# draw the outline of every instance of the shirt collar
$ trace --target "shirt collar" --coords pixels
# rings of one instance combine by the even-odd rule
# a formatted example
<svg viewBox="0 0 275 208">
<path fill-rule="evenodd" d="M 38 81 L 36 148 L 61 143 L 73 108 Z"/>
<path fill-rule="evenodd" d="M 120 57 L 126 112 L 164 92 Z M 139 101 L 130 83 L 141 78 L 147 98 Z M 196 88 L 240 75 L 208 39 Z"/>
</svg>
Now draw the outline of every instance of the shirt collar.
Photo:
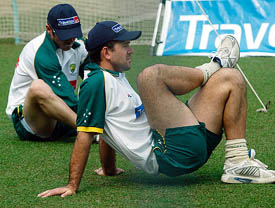
<svg viewBox="0 0 275 208">
<path fill-rule="evenodd" d="M 108 72 L 113 76 L 115 77 L 119 77 L 121 73 L 122 75 L 123 73 L 118 72 L 107 69 L 105 69 L 101 67 L 97 64 L 93 62 L 91 62 L 89 63 L 85 66 L 85 70 L 86 69 L 92 70 L 90 69 L 96 70 L 100 70 Z"/>
</svg>

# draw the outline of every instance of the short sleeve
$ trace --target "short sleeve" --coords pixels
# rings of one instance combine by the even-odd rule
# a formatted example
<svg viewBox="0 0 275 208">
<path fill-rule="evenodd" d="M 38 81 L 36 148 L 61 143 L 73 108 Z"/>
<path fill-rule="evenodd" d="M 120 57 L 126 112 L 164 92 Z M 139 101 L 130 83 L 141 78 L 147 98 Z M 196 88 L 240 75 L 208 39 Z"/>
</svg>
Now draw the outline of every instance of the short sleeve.
<svg viewBox="0 0 275 208">
<path fill-rule="evenodd" d="M 77 116 L 77 131 L 88 132 L 103 133 L 105 118 L 106 105 L 105 94 L 104 76 L 101 70 L 93 71 L 89 74 L 89 77 L 80 85 L 79 102 Z"/>
</svg>

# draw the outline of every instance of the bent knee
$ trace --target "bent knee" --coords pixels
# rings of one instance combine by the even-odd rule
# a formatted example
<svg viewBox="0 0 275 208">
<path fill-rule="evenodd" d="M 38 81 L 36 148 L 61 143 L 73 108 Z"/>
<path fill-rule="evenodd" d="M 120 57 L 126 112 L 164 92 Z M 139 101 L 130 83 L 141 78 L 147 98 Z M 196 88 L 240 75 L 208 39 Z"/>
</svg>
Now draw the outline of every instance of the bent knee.
<svg viewBox="0 0 275 208">
<path fill-rule="evenodd" d="M 50 87 L 46 82 L 41 79 L 37 79 L 32 82 L 28 92 L 28 96 L 34 98 L 45 98 L 50 96 L 53 92 Z"/>
<path fill-rule="evenodd" d="M 221 68 L 223 69 L 219 70 L 217 74 L 219 78 L 222 83 L 229 83 L 233 86 L 240 87 L 245 87 L 246 85 L 245 81 L 242 75 L 237 69 L 231 68 Z"/>
<path fill-rule="evenodd" d="M 150 66 L 144 69 L 138 74 L 137 79 L 137 84 L 138 86 L 142 86 L 147 83 L 152 82 L 154 80 L 159 79 L 157 78 L 161 75 L 160 70 L 164 65 L 162 64 L 156 64 L 151 66 Z"/>
</svg>

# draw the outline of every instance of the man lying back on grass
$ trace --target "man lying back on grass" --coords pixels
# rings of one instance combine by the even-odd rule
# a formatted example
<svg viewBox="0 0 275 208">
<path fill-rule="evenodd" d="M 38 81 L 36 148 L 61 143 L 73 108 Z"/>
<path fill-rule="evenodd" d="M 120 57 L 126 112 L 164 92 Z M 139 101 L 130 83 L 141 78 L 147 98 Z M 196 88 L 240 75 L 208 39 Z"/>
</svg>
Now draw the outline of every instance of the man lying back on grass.
<svg viewBox="0 0 275 208">
<path fill-rule="evenodd" d="M 226 137 L 224 173 L 220 179 L 225 183 L 275 183 L 275 171 L 269 170 L 259 161 L 249 157 L 245 138 L 246 124 L 246 86 L 241 74 L 233 68 L 239 59 L 239 46 L 234 36 L 226 36 L 221 42 L 216 54 L 211 61 L 196 68 L 192 68 L 180 66 L 154 65 L 144 69 L 137 77 L 137 83 L 140 96 L 135 92 L 126 79 L 124 71 L 130 70 L 132 49 L 129 42 L 140 37 L 141 31 L 129 32 L 116 22 L 104 21 L 96 24 L 90 31 L 85 44 L 91 60 L 85 69 L 91 71 L 86 79 L 81 85 L 79 103 L 77 115 L 77 129 L 78 133 L 71 157 L 69 183 L 64 187 L 57 188 L 40 193 L 38 197 L 46 197 L 55 195 L 68 196 L 76 193 L 80 183 L 88 158 L 93 136 L 97 134 L 102 134 L 103 140 L 100 141 L 100 148 L 102 167 L 95 171 L 100 175 L 118 175 L 124 171 L 115 167 L 115 151 L 119 152 L 128 159 L 137 167 L 142 169 L 147 173 L 156 175 L 160 173 L 170 176 L 176 176 L 193 172 L 206 163 L 212 152 L 221 140 L 224 128 Z M 183 95 L 199 87 L 201 87 L 186 104 L 177 99 L 176 95 Z"/>
</svg>

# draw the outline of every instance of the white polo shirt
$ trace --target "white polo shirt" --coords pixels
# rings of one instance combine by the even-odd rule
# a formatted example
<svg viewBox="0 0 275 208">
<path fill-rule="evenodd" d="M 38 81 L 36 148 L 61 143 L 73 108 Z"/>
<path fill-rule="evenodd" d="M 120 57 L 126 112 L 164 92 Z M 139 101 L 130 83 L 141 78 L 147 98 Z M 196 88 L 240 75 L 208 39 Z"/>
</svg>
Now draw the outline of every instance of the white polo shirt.
<svg viewBox="0 0 275 208">
<path fill-rule="evenodd" d="M 85 66 L 91 70 L 86 80 L 81 84 L 77 120 L 77 130 L 83 132 L 90 132 L 103 133 L 102 135 L 105 142 L 128 159 L 137 167 L 150 174 L 158 174 L 158 164 L 154 153 L 152 149 L 153 140 L 152 139 L 152 132 L 147 119 L 140 97 L 133 89 L 128 82 L 124 73 L 118 73 L 111 71 L 102 69 L 94 63 L 91 63 Z"/>
<path fill-rule="evenodd" d="M 56 45 L 51 39 L 48 33 L 44 31 L 44 33 L 30 41 L 23 49 L 19 57 L 11 84 L 9 93 L 8 102 L 6 110 L 6 114 L 11 118 L 12 111 L 18 106 L 23 105 L 27 93 L 32 82 L 37 79 L 42 79 L 51 87 L 55 94 L 62 98 L 68 105 L 70 107 L 74 109 L 78 103 L 78 99 L 74 92 L 78 83 L 79 69 L 81 63 L 83 62 L 87 55 L 86 49 L 82 40 L 76 40 L 72 48 L 67 51 L 63 51 L 59 48 Z"/>
</svg>

